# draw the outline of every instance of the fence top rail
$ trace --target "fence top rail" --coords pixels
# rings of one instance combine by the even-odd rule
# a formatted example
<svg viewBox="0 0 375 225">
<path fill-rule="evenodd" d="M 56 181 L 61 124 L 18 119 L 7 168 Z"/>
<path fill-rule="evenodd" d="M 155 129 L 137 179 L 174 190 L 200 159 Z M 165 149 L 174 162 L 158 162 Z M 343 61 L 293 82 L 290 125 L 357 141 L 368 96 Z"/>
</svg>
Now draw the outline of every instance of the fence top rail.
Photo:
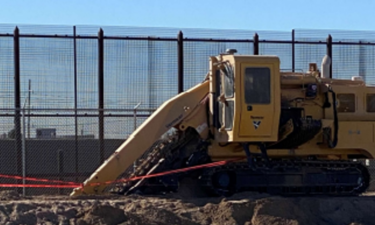
<svg viewBox="0 0 375 225">
<path fill-rule="evenodd" d="M 19 38 L 56 38 L 79 39 L 97 39 L 99 36 L 79 35 L 47 35 L 35 34 L 37 35 L 31 34 L 19 34 Z M 146 37 L 124 36 L 105 36 L 102 38 L 109 40 L 138 40 L 143 41 L 141 40 L 148 41 L 178 41 L 178 38 Z M 183 42 L 225 42 L 248 43 L 252 43 L 255 41 L 252 39 L 228 39 L 206 38 L 183 38 Z M 260 43 L 281 44 L 327 44 L 327 42 L 319 40 L 313 41 L 284 40 L 260 39 L 258 42 Z M 375 41 L 373 42 L 367 41 L 363 41 L 359 40 L 358 42 L 352 41 L 333 41 L 332 44 L 335 45 L 375 45 Z M 13 34 L 4 33 L 0 33 L 0 37 L 14 37 Z"/>
<path fill-rule="evenodd" d="M 90 111 L 96 112 L 99 111 L 107 111 L 126 112 L 131 112 L 135 111 L 140 112 L 145 112 L 154 111 L 157 109 L 145 108 L 132 109 L 128 108 L 127 109 L 109 108 L 102 109 L 94 108 L 81 108 L 77 109 L 71 108 L 34 108 L 28 109 L 30 108 L 0 108 L 0 110 L 5 111 L 23 110 L 40 111 L 87 111 L 85 112 Z"/>
</svg>

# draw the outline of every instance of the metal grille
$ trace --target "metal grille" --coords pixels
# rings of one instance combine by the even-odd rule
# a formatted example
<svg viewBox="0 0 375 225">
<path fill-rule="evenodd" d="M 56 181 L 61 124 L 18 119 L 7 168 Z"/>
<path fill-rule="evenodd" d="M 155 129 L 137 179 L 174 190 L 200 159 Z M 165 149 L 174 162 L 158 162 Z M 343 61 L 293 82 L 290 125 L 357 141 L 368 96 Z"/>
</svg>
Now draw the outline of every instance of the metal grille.
<svg viewBox="0 0 375 225">
<path fill-rule="evenodd" d="M 20 38 L 21 90 L 21 103 L 23 104 L 27 102 L 27 108 L 41 108 L 46 109 L 55 108 L 57 109 L 74 108 L 74 82 L 73 59 L 73 43 L 72 39 Z M 31 88 L 29 93 L 29 80 Z M 59 84 L 57 85 L 50 85 L 52 84 Z"/>
<path fill-rule="evenodd" d="M 0 37 L 0 71 L 1 79 L 0 86 L 1 84 L 0 91 L 1 95 L 0 96 L 1 104 L 5 107 L 13 107 L 14 105 L 13 99 L 14 97 L 14 92 L 13 77 L 14 73 L 13 56 L 13 39 L 10 37 Z"/>
<path fill-rule="evenodd" d="M 101 27 L 106 35 L 107 36 L 125 37 L 162 38 L 176 38 L 178 33 L 180 29 L 176 28 L 166 28 L 144 27 L 108 26 L 93 26 L 86 25 L 82 26 L 77 26 L 77 35 L 86 36 L 98 36 L 98 31 Z M 182 29 L 186 38 L 211 39 L 231 39 L 252 40 L 254 35 L 257 32 L 262 38 L 269 40 L 290 40 L 291 35 L 290 32 L 280 31 L 263 31 L 241 30 L 233 29 L 229 30 L 215 29 L 207 29 L 189 28 Z M 1 32 L 1 26 L 0 29 Z"/>
<path fill-rule="evenodd" d="M 77 39 L 76 42 L 77 54 L 76 52 L 77 64 L 77 108 L 90 108 L 92 109 L 97 108 L 98 104 L 98 46 L 98 41 L 94 39 Z M 93 112 L 84 111 L 79 113 L 88 113 L 92 114 Z"/>
<path fill-rule="evenodd" d="M 110 109 L 130 109 L 140 103 L 139 109 L 151 109 L 158 106 L 168 99 L 177 94 L 177 59 L 176 55 L 177 43 L 170 41 L 129 40 L 105 40 L 105 60 L 104 64 L 105 70 L 105 108 Z"/>
<path fill-rule="evenodd" d="M 14 68 L 13 57 L 14 59 L 13 50 L 13 37 L 0 37 L 0 104 L 1 104 L 0 108 L 14 108 Z M 0 135 L 6 136 L 8 132 L 12 129 L 14 125 L 12 117 L 1 116 L 0 119 L 1 128 L 0 129 Z M 15 111 L 7 110 L 0 110 L 0 114 L 13 114 Z"/>
<path fill-rule="evenodd" d="M 296 41 L 310 40 L 317 41 L 325 42 L 327 37 L 329 34 L 333 37 L 335 41 L 347 41 L 352 40 L 358 42 L 361 40 L 363 41 L 370 42 L 374 43 L 375 39 L 375 31 L 361 31 L 343 30 L 313 29 L 315 30 L 300 29 L 296 29 L 295 31 L 295 35 Z"/>
<path fill-rule="evenodd" d="M 82 182 L 107 158 L 113 153 L 134 130 L 138 127 L 164 102 L 177 94 L 180 88 L 186 90 L 201 82 L 207 73 L 209 56 L 220 54 L 229 49 L 237 49 L 238 54 L 254 54 L 258 49 L 260 55 L 278 55 L 281 61 L 281 69 L 286 70 L 307 71 L 310 62 L 319 64 L 329 48 L 326 42 L 329 33 L 332 37 L 333 78 L 347 79 L 359 75 L 368 83 L 375 83 L 375 32 L 316 30 L 295 30 L 291 32 L 238 30 L 196 29 L 183 29 L 182 40 L 178 40 L 178 28 L 156 28 L 103 26 L 104 38 L 98 38 L 100 26 L 88 26 L 17 25 L 21 33 L 18 37 L 14 30 L 15 25 L 3 24 L 0 29 L 0 174 L 23 175 L 42 178 L 58 179 L 69 181 Z M 26 188 L 26 194 L 68 194 L 70 190 Z M 15 107 L 19 103 L 21 117 L 17 117 Z M 9 179 L 0 179 L 1 183 L 12 183 L 17 182 Z M 103 80 L 100 79 L 100 65 L 103 65 Z M 20 74 L 15 67 L 18 61 L 20 66 Z M 103 42 L 103 55 L 98 46 Z M 19 40 L 19 54 L 15 47 Z M 15 90 L 19 84 L 20 94 Z M 257 32 L 259 39 L 254 38 Z M 370 172 L 375 175 L 375 169 Z"/>
<path fill-rule="evenodd" d="M 292 56 L 291 58 L 292 52 L 292 45 L 287 43 L 288 44 L 280 43 L 260 43 L 260 55 L 275 55 L 279 57 L 280 59 L 280 68 L 284 70 L 292 70 Z"/>
<path fill-rule="evenodd" d="M 320 61 L 321 63 L 322 59 L 326 54 L 326 46 L 321 44 L 314 44 L 316 45 L 310 44 L 296 44 L 295 47 L 295 68 L 297 72 L 303 71 L 307 71 L 308 69 L 309 63 L 317 63 L 320 67 Z"/>
<path fill-rule="evenodd" d="M 225 53 L 226 49 L 237 49 L 238 52 L 242 54 L 252 54 L 253 49 L 252 42 L 224 42 L 226 41 L 214 42 L 192 41 L 188 40 L 184 42 L 184 91 L 192 87 L 201 82 L 202 82 L 209 70 L 209 57 L 217 55 L 223 53 Z"/>
</svg>

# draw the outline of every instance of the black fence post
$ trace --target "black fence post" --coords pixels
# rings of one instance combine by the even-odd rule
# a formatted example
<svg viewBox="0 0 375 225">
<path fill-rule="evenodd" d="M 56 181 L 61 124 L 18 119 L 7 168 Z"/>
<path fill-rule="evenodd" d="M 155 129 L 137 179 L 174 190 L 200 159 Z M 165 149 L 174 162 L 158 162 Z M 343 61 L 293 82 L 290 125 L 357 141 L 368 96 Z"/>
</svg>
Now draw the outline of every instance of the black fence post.
<svg viewBox="0 0 375 225">
<path fill-rule="evenodd" d="M 358 74 L 365 82 L 366 78 L 366 57 L 367 59 L 366 50 L 366 46 L 362 44 L 362 41 L 359 41 L 359 60 L 358 65 L 359 63 L 359 69 Z"/>
<path fill-rule="evenodd" d="M 330 58 L 331 59 L 330 70 L 330 78 L 332 78 L 332 66 L 333 62 L 332 57 L 332 37 L 330 34 L 327 38 L 327 54 Z"/>
<path fill-rule="evenodd" d="M 75 168 L 76 178 L 76 182 L 78 182 L 78 165 L 79 161 L 78 156 L 78 118 L 77 113 L 78 115 L 77 108 L 78 104 L 77 87 L 78 80 L 77 75 L 77 55 L 76 30 L 76 26 L 73 26 L 73 57 L 74 63 L 73 61 L 74 71 L 74 105 L 75 113 L 74 111 L 75 117 Z"/>
<path fill-rule="evenodd" d="M 16 159 L 17 161 L 16 163 L 17 167 L 17 174 L 22 174 L 22 144 L 21 129 L 20 112 L 21 108 L 20 79 L 20 51 L 19 30 L 17 26 L 14 31 L 14 89 L 14 94 L 15 100 L 14 98 L 15 108 L 15 116 L 14 120 L 15 128 L 14 126 L 15 136 Z M 21 193 L 22 189 L 18 188 L 16 192 Z M 17 183 L 20 184 L 20 180 L 18 180 Z"/>
<path fill-rule="evenodd" d="M 178 34 L 177 40 L 178 44 L 177 49 L 178 47 L 178 93 L 180 93 L 184 91 L 183 85 L 184 81 L 183 66 L 184 61 L 183 56 L 183 34 L 181 30 Z"/>
<path fill-rule="evenodd" d="M 102 29 L 100 29 L 98 33 L 98 89 L 99 97 L 98 95 L 99 103 L 99 136 L 100 156 L 100 163 L 104 163 L 104 110 L 104 58 L 104 33 Z"/>
<path fill-rule="evenodd" d="M 57 152 L 57 162 L 58 168 L 59 180 L 61 181 L 63 180 L 64 166 L 64 157 L 63 150 L 59 149 Z M 58 188 L 58 194 L 61 195 L 61 190 L 62 189 Z"/>
<path fill-rule="evenodd" d="M 293 28 L 292 33 L 292 72 L 295 72 L 295 31 Z"/>
<path fill-rule="evenodd" d="M 253 38 L 253 54 L 255 55 L 259 55 L 259 37 L 257 33 L 256 32 Z"/>
</svg>

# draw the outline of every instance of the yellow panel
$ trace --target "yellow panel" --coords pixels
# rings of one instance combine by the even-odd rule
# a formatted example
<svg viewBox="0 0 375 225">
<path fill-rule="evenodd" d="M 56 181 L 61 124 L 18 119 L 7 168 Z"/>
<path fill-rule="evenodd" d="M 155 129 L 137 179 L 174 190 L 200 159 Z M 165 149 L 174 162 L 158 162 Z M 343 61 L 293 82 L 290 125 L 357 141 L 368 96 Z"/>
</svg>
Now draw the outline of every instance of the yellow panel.
<svg viewBox="0 0 375 225">
<path fill-rule="evenodd" d="M 364 122 L 356 122 L 344 121 L 339 123 L 338 143 L 337 148 L 358 148 L 356 149 L 364 148 L 372 143 L 373 143 L 374 139 L 374 123 Z"/>
<path fill-rule="evenodd" d="M 373 142 L 373 125 L 372 123 L 364 122 L 357 122 L 357 128 L 356 132 L 357 136 L 357 142 L 362 143 L 369 143 Z"/>
<path fill-rule="evenodd" d="M 242 87 L 241 96 L 241 102 L 242 106 L 241 113 L 241 118 L 239 133 L 239 137 L 245 137 L 254 138 L 265 137 L 269 138 L 273 133 L 274 127 L 273 127 L 275 111 L 275 107 L 274 100 L 273 96 L 275 88 L 274 74 L 274 64 L 265 64 L 267 63 L 259 64 L 241 63 L 241 89 Z M 269 69 L 269 80 L 265 79 L 266 81 L 261 85 L 264 85 L 264 89 L 266 89 L 267 82 L 270 82 L 269 86 L 270 91 L 269 96 L 261 96 L 263 95 L 256 96 L 256 99 L 260 99 L 263 98 L 263 103 L 248 103 L 246 100 L 245 91 L 246 88 L 250 88 L 251 85 L 256 85 L 256 82 L 252 83 L 251 77 L 246 82 L 245 74 L 246 68 L 264 68 Z M 248 96 L 248 100 L 249 99 L 254 96 Z"/>
</svg>

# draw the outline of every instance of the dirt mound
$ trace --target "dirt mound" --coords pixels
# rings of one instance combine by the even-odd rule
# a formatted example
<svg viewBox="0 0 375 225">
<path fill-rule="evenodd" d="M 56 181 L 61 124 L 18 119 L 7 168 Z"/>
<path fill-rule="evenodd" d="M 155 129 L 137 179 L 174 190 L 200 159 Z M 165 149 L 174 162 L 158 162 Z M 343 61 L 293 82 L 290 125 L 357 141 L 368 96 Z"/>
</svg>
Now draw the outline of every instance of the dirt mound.
<svg viewBox="0 0 375 225">
<path fill-rule="evenodd" d="M 162 197 L 144 197 L 135 195 L 126 197 L 120 196 L 93 196 L 73 198 L 65 196 L 41 196 L 24 198 L 13 192 L 0 192 L 0 224 L 14 225 L 19 224 L 76 224 L 80 225 L 93 224 L 112 224 L 133 225 L 144 224 L 157 225 L 188 224 L 195 225 L 200 224 L 235 225 L 245 224 L 249 225 L 274 224 L 286 224 L 290 225 L 301 224 L 330 224 L 357 225 L 374 224 L 375 215 L 372 211 L 375 206 L 375 197 L 371 196 L 351 197 L 295 197 L 291 198 L 245 193 L 239 194 L 229 198 L 190 198 L 178 199 L 176 194 Z"/>
</svg>

